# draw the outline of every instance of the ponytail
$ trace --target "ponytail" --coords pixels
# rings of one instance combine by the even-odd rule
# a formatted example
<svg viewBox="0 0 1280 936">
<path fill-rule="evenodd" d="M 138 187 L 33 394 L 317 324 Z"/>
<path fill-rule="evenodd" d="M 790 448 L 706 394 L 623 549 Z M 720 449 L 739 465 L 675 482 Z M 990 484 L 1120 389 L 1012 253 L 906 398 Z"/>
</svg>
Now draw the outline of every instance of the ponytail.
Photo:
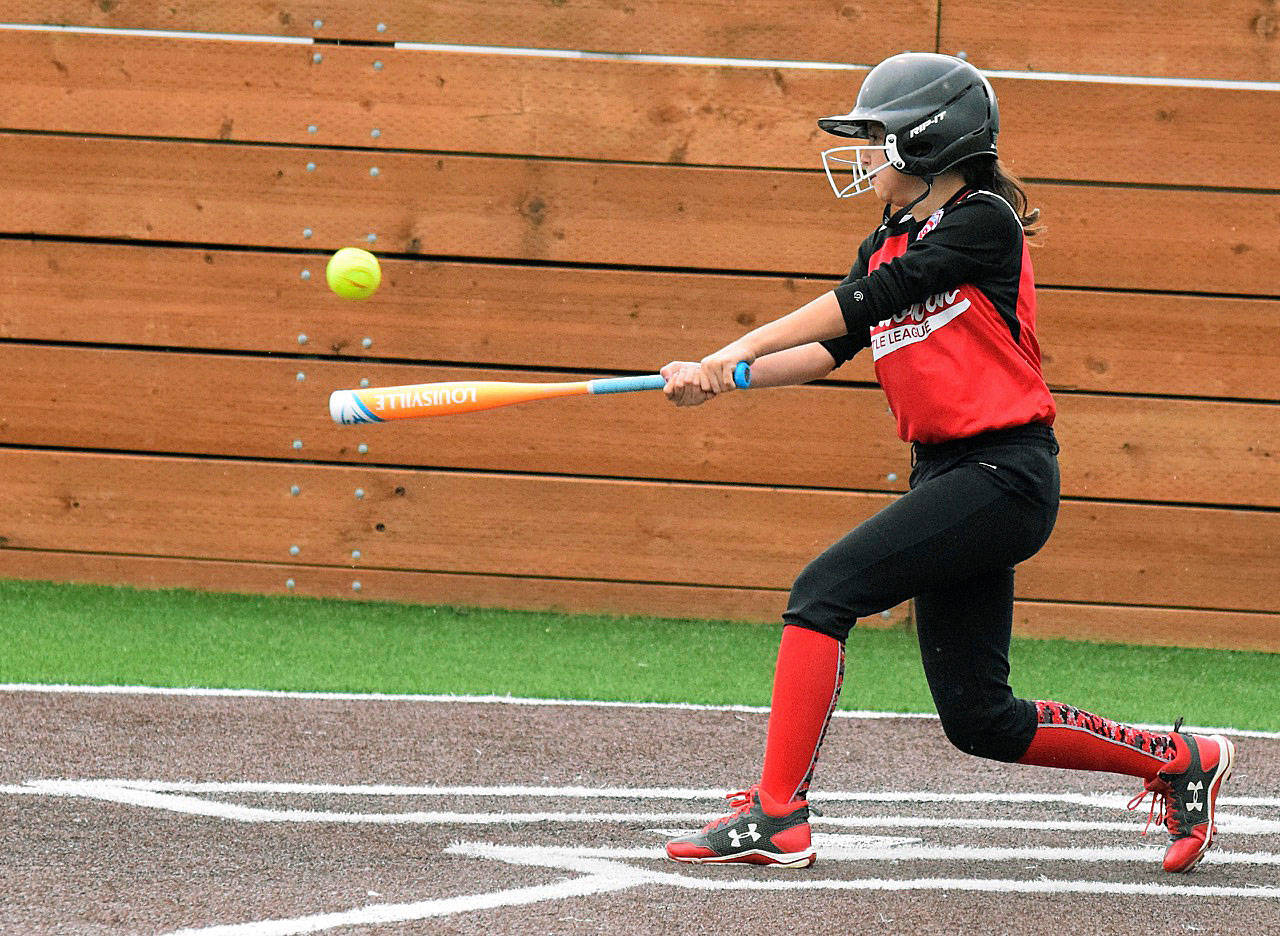
<svg viewBox="0 0 1280 936">
<path fill-rule="evenodd" d="M 962 174 L 965 186 L 993 192 L 1008 202 L 1020 219 L 1025 235 L 1029 237 L 1043 233 L 1045 227 L 1039 223 L 1040 208 L 1030 208 L 1027 194 L 1023 184 L 1018 178 L 1008 171 L 995 155 L 984 154 L 964 160 L 957 168 Z"/>
</svg>

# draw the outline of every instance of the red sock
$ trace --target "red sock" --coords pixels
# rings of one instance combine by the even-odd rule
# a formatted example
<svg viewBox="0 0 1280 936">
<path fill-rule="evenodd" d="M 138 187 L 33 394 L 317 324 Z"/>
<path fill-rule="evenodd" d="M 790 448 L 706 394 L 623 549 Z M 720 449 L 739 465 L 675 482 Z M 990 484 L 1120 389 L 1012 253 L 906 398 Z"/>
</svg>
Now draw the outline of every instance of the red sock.
<svg viewBox="0 0 1280 936">
<path fill-rule="evenodd" d="M 804 796 L 807 792 L 822 741 L 838 698 L 843 679 L 844 644 L 836 639 L 799 626 L 787 625 L 783 630 L 776 668 L 763 771 L 760 787 L 774 801 L 784 805 Z"/>
<path fill-rule="evenodd" d="M 1037 701 L 1038 725 L 1030 747 L 1017 762 L 1023 764 L 1118 773 L 1149 779 L 1176 754 L 1171 735 L 1137 729 L 1057 702 Z"/>
</svg>

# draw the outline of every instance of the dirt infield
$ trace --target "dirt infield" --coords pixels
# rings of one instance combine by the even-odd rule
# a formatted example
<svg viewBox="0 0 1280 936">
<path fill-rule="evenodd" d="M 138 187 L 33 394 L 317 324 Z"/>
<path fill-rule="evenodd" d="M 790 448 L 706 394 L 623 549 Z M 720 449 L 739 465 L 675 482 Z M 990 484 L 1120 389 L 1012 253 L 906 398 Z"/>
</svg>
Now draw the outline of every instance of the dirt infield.
<svg viewBox="0 0 1280 936">
<path fill-rule="evenodd" d="M 946 745 L 933 719 L 840 717 L 831 728 L 815 785 L 817 866 L 801 871 L 685 866 L 662 861 L 660 847 L 668 833 L 697 826 L 722 809 L 716 797 L 749 781 L 757 770 L 767 716 L 755 711 L 406 699 L 26 691 L 0 692 L 0 931 L 7 934 L 287 934 L 596 934 L 702 933 L 1103 934 L 1280 932 L 1280 737 L 1238 736 L 1240 764 L 1219 802 L 1219 844 L 1195 874 L 1174 876 L 1159 871 L 1164 829 L 1139 836 L 1146 816 L 1123 808 L 1137 786 L 1123 778 L 1003 765 L 966 758 Z"/>
</svg>

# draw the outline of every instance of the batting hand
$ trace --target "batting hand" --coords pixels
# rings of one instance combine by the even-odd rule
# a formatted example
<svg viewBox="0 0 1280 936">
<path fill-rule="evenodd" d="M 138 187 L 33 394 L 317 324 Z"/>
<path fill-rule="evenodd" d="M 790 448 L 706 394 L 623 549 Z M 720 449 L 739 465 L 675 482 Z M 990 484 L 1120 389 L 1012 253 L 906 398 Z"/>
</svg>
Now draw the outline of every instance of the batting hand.
<svg viewBox="0 0 1280 936">
<path fill-rule="evenodd" d="M 700 385 L 704 391 L 708 391 L 714 394 L 735 390 L 734 372 L 739 362 L 752 363 L 755 359 L 755 353 L 740 342 L 735 342 L 701 360 L 701 380 Z"/>
<path fill-rule="evenodd" d="M 715 394 L 702 389 L 701 367 L 698 363 L 679 361 L 674 361 L 660 369 L 660 373 L 667 382 L 663 389 L 667 397 L 677 406 L 696 406 L 712 398 Z"/>
</svg>

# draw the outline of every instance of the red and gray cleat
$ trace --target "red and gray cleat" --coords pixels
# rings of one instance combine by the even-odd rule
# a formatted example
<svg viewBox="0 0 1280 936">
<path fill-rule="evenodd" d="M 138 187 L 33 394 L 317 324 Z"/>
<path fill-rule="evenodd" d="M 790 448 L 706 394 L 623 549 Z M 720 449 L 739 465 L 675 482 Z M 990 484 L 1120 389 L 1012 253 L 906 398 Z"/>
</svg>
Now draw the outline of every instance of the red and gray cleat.
<svg viewBox="0 0 1280 936">
<path fill-rule="evenodd" d="M 808 802 L 802 799 L 789 803 L 776 803 L 757 787 L 728 795 L 733 811 L 728 815 L 714 820 L 697 833 L 672 840 L 666 845 L 666 855 L 672 860 L 690 863 L 746 863 L 791 868 L 806 868 L 816 861 L 816 853 L 812 847 Z"/>
<path fill-rule="evenodd" d="M 1214 821 L 1216 800 L 1222 784 L 1231 774 L 1235 759 L 1234 744 L 1220 734 L 1206 737 L 1178 733 L 1180 719 L 1173 732 L 1176 755 L 1155 777 L 1145 782 L 1145 792 L 1130 802 L 1130 809 L 1136 808 L 1149 793 L 1154 795 L 1148 822 L 1163 822 L 1169 830 L 1171 841 L 1163 860 L 1163 869 L 1170 872 L 1185 872 L 1193 870 L 1211 845 L 1217 830 Z"/>
</svg>

